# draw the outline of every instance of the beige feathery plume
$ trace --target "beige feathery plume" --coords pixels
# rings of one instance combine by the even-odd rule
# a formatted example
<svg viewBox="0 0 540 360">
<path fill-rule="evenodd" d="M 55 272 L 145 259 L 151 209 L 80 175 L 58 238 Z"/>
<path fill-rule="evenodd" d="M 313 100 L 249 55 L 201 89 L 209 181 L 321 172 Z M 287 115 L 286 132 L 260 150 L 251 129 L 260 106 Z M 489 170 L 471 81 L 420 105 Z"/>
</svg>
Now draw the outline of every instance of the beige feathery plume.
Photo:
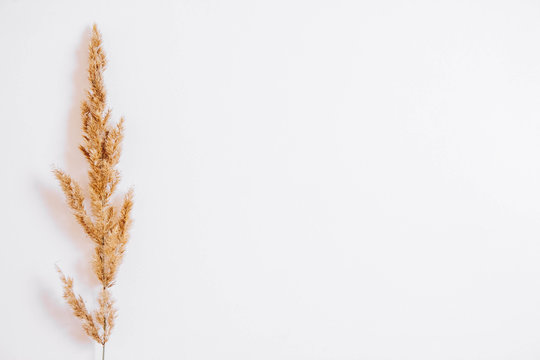
<svg viewBox="0 0 540 360">
<path fill-rule="evenodd" d="M 114 283 L 118 269 L 123 257 L 128 240 L 134 191 L 130 190 L 125 194 L 122 206 L 118 209 L 111 204 L 111 198 L 120 180 L 120 175 L 116 167 L 120 158 L 124 118 L 115 125 L 110 125 L 111 110 L 106 108 L 106 93 L 103 80 L 103 74 L 107 62 L 102 46 L 101 34 L 94 24 L 89 49 L 88 79 L 90 84 L 86 99 L 81 103 L 83 141 L 79 148 L 89 164 L 89 212 L 86 208 L 84 195 L 79 184 L 63 171 L 58 169 L 53 170 L 65 195 L 67 202 L 77 220 L 87 235 L 95 244 L 95 250 L 92 262 L 94 272 L 101 284 L 101 289 L 98 299 L 98 307 L 94 312 L 89 312 L 82 297 L 74 294 L 73 287 L 73 280 L 65 275 L 58 269 L 64 288 L 64 298 L 72 309 L 75 316 L 81 319 L 83 328 L 88 335 L 103 346 L 102 359 L 105 355 L 105 347 L 114 326 L 116 311 L 109 289 Z"/>
</svg>

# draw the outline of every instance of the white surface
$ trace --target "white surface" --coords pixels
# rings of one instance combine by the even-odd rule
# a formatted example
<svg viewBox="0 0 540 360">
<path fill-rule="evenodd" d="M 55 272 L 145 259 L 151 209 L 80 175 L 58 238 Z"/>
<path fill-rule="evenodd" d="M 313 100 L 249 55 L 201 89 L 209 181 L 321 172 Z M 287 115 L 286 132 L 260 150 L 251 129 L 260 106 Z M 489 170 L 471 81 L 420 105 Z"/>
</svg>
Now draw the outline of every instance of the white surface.
<svg viewBox="0 0 540 360">
<path fill-rule="evenodd" d="M 540 358 L 540 6 L 536 1 L 246 1 L 1 1 L 0 6 L 0 117 L 3 123 L 0 145 L 3 161 L 1 187 L 2 215 L 0 359 L 92 359 L 99 354 L 61 299 L 61 287 L 54 268 L 56 263 L 76 279 L 76 289 L 90 300 L 95 291 L 87 262 L 92 248 L 71 216 L 49 169 L 54 163 L 84 181 L 85 165 L 76 148 L 80 140 L 78 105 L 86 88 L 85 71 L 89 26 L 96 20 L 102 31 L 110 62 L 106 80 L 115 119 L 125 114 L 127 130 L 121 166 L 124 189 L 131 184 L 136 188 L 135 228 L 114 294 L 121 313 L 107 352 L 107 359 L 276 360 L 536 359 Z"/>
</svg>

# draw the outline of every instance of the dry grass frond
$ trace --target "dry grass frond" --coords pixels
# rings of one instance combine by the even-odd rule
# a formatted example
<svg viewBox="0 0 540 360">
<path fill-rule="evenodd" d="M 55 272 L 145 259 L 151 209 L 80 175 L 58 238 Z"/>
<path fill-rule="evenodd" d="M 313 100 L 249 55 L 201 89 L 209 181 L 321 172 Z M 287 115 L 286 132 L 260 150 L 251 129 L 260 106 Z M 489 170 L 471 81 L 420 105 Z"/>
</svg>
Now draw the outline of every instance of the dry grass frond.
<svg viewBox="0 0 540 360">
<path fill-rule="evenodd" d="M 100 325 L 101 329 L 101 334 L 102 344 L 105 344 L 109 339 L 112 328 L 113 329 L 116 316 L 116 311 L 113 306 L 114 303 L 111 297 L 110 293 L 108 289 L 102 289 L 98 301 L 99 305 L 98 309 L 94 311 L 94 317 Z"/>
<path fill-rule="evenodd" d="M 66 198 L 68 204 L 71 208 L 78 222 L 82 227 L 88 236 L 93 240 L 97 242 L 98 240 L 93 223 L 88 215 L 84 206 L 84 198 L 80 186 L 68 175 L 58 169 L 54 169 L 53 171 L 61 186 Z"/>
<path fill-rule="evenodd" d="M 60 276 L 60 278 L 64 286 L 64 290 L 63 297 L 73 310 L 73 314 L 83 322 L 83 328 L 87 334 L 89 336 L 99 343 L 103 343 L 103 337 L 100 335 L 93 317 L 90 314 L 87 310 L 85 303 L 81 296 L 75 296 L 73 289 L 73 281 L 70 277 L 66 277 L 61 270 L 57 266 L 57 270 Z"/>
<path fill-rule="evenodd" d="M 95 249 L 92 261 L 93 271 L 102 285 L 97 308 L 92 315 L 88 312 L 82 298 L 73 293 L 73 280 L 58 270 L 64 286 L 64 297 L 76 316 L 82 320 L 85 332 L 96 341 L 104 346 L 109 339 L 116 315 L 116 311 L 109 289 L 113 285 L 128 242 L 134 191 L 130 190 L 125 194 L 121 207 L 117 210 L 111 203 L 111 198 L 115 191 L 120 180 L 120 174 L 116 167 L 120 159 L 122 142 L 124 134 L 124 121 L 122 117 L 116 125 L 110 125 L 111 111 L 106 104 L 106 92 L 103 80 L 103 75 L 107 62 L 102 46 L 101 35 L 94 24 L 89 49 L 88 79 L 90 86 L 87 92 L 87 98 L 81 104 L 83 140 L 79 148 L 89 165 L 88 175 L 89 179 L 89 213 L 85 206 L 85 198 L 79 185 L 71 177 L 61 170 L 55 168 L 53 171 L 65 195 L 66 200 L 78 222 L 95 245 Z"/>
</svg>

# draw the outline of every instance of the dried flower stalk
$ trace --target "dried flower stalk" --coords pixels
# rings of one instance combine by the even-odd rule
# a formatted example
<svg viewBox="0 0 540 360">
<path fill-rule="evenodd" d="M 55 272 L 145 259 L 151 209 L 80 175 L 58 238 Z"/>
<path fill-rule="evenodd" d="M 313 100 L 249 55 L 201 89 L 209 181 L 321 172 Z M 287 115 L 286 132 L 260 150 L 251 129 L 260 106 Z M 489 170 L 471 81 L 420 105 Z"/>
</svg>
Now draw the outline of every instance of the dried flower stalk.
<svg viewBox="0 0 540 360">
<path fill-rule="evenodd" d="M 81 109 L 83 141 L 79 148 L 89 164 L 89 194 L 90 212 L 85 205 L 85 197 L 78 183 L 67 174 L 58 168 L 53 170 L 77 221 L 81 226 L 86 234 L 95 244 L 95 250 L 92 261 L 93 270 L 101 285 L 97 309 L 91 313 L 86 307 L 84 300 L 73 292 L 73 279 L 66 276 L 58 269 L 64 289 L 64 298 L 72 309 L 74 315 L 82 321 L 82 326 L 87 335 L 103 346 L 102 359 L 105 355 L 105 345 L 109 339 L 116 315 L 116 310 L 109 290 L 114 284 L 118 269 L 123 257 L 128 240 L 133 202 L 133 191 L 129 190 L 124 196 L 123 202 L 119 209 L 111 205 L 111 198 L 120 180 L 120 175 L 116 167 L 120 157 L 124 129 L 122 117 L 116 125 L 110 125 L 111 110 L 106 107 L 106 93 L 102 76 L 106 66 L 106 58 L 102 46 L 101 34 L 94 24 L 89 49 L 88 79 L 91 87 L 87 92 L 87 99 L 82 102 Z"/>
</svg>

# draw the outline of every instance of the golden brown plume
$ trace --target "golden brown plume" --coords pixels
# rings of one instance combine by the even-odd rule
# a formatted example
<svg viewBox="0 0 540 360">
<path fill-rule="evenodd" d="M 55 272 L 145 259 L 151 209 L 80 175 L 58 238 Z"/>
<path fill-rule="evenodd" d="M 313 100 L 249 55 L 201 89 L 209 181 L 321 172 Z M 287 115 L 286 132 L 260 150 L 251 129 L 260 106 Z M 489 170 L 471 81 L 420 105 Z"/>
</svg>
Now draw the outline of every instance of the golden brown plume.
<svg viewBox="0 0 540 360">
<path fill-rule="evenodd" d="M 120 175 L 116 167 L 120 158 L 124 118 L 114 125 L 110 124 L 111 110 L 107 108 L 103 74 L 107 62 L 102 46 L 101 35 L 95 24 L 92 30 L 89 54 L 88 78 L 90 85 L 86 98 L 81 105 L 83 140 L 79 148 L 89 164 L 89 211 L 85 205 L 85 197 L 78 183 L 62 170 L 54 169 L 53 171 L 65 195 L 67 203 L 86 234 L 95 243 L 95 252 L 92 260 L 93 270 L 102 286 L 98 298 L 98 307 L 94 312 L 89 312 L 82 297 L 74 294 L 73 287 L 73 279 L 67 277 L 58 269 L 64 288 L 64 298 L 72 309 L 75 316 L 81 319 L 83 328 L 87 335 L 103 346 L 103 359 L 105 352 L 105 345 L 114 326 L 116 313 L 109 289 L 114 285 L 116 275 L 124 254 L 129 235 L 133 197 L 132 189 L 125 194 L 120 208 L 115 208 L 111 203 L 111 198 L 120 180 Z"/>
</svg>

